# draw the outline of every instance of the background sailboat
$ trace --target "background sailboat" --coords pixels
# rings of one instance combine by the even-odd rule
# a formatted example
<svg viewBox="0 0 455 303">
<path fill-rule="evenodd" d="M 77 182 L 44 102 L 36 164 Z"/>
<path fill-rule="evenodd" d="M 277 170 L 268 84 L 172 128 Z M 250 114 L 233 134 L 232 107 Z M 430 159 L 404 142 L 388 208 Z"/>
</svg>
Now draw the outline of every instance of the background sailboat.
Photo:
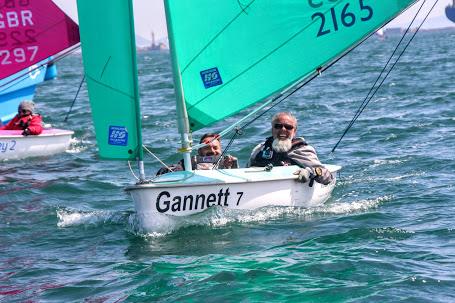
<svg viewBox="0 0 455 303">
<path fill-rule="evenodd" d="M 452 5 L 448 5 L 445 9 L 445 11 L 447 18 L 453 22 L 455 22 L 455 1 L 453 1 Z"/>
<path fill-rule="evenodd" d="M 0 9 L 0 120 L 5 123 L 12 119 L 17 113 L 18 106 L 21 101 L 33 99 L 36 86 L 46 80 L 56 77 L 56 69 L 52 57 L 73 46 L 79 42 L 79 33 L 77 24 L 67 16 L 50 0 L 35 0 L 33 1 L 5 1 Z M 0 131 L 0 140 L 1 147 L 0 160 L 9 159 L 18 159 L 31 156 L 39 156 L 48 155 L 63 151 L 68 147 L 72 131 L 53 129 L 45 129 L 42 135 L 26 138 L 21 135 L 21 131 Z"/>
<path fill-rule="evenodd" d="M 36 85 L 56 76 L 56 69 L 52 62 L 52 57 L 62 51 L 73 46 L 79 42 L 78 25 L 67 16 L 50 0 L 35 0 L 33 1 L 6 1 L 0 8 L 0 27 L 1 31 L 0 38 L 0 119 L 4 123 L 12 119 L 17 112 L 17 105 L 25 99 L 32 100 L 35 92 Z"/>
<path fill-rule="evenodd" d="M 206 1 L 169 1 L 165 3 L 177 103 L 177 122 L 182 141 L 181 151 L 187 163 L 191 150 L 191 133 L 215 123 L 256 103 L 272 97 L 303 81 L 313 77 L 410 5 L 415 1 L 389 1 L 371 3 L 360 0 L 315 3 L 288 1 L 273 2 L 255 1 L 224 1 L 214 6 Z M 109 1 L 109 10 L 104 9 L 107 3 L 78 0 L 84 63 L 100 156 L 112 159 L 138 160 L 141 178 L 140 183 L 127 189 L 132 195 L 140 223 L 147 230 L 153 230 L 153 223 L 159 216 L 170 214 L 178 216 L 199 212 L 213 205 L 220 205 L 239 209 L 275 205 L 313 206 L 325 202 L 335 184 L 324 187 L 319 184 L 311 188 L 297 183 L 292 173 L 297 167 L 276 167 L 271 171 L 244 169 L 209 171 L 175 172 L 145 183 L 142 163 L 143 155 L 132 14 L 132 4 L 124 1 Z M 332 172 L 339 170 L 339 166 L 329 166 Z"/>
</svg>

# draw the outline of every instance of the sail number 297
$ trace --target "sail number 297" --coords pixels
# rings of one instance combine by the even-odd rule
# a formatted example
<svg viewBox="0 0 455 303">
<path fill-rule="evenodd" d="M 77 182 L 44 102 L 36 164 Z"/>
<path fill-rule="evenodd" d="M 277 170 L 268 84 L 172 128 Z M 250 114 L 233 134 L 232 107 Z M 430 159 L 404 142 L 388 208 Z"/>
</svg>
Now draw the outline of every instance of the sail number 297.
<svg viewBox="0 0 455 303">
<path fill-rule="evenodd" d="M 16 48 L 12 50 L 0 50 L 0 65 L 7 65 L 17 63 L 22 63 L 28 61 L 32 62 L 34 59 L 38 51 L 38 46 L 30 46 L 21 48 L 23 47 Z"/>
<path fill-rule="evenodd" d="M 371 6 L 364 4 L 364 0 L 358 0 L 358 4 L 360 9 L 360 15 L 355 15 L 352 11 L 351 3 L 347 3 L 340 9 L 335 10 L 335 7 L 331 7 L 330 11 L 324 12 L 317 12 L 312 15 L 312 20 L 320 19 L 321 21 L 320 27 L 317 36 L 318 37 L 331 33 L 331 31 L 339 31 L 341 26 L 348 28 L 352 26 L 357 22 L 365 22 L 369 20 L 373 17 L 373 10 Z M 316 0 L 308 0 L 311 7 L 316 8 L 321 7 L 324 1 Z M 327 0 L 330 2 L 336 2 L 339 0 Z"/>
</svg>

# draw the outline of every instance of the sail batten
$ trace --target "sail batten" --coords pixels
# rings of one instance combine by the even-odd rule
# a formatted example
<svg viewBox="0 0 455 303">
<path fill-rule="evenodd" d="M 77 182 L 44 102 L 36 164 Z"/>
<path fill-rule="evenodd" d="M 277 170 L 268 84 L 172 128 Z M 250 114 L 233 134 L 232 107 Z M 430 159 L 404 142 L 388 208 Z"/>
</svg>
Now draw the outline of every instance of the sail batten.
<svg viewBox="0 0 455 303">
<path fill-rule="evenodd" d="M 389 0 L 381 1 L 365 0 L 313 1 L 289 0 L 275 1 L 267 0 L 243 1 L 243 11 L 241 1 L 225 1 L 214 3 L 208 0 L 168 0 L 169 13 L 173 20 L 171 33 L 176 49 L 176 56 L 180 65 L 184 67 L 181 72 L 182 83 L 191 129 L 196 130 L 210 125 L 240 111 L 285 89 L 294 83 L 310 76 L 319 68 L 325 66 L 339 57 L 382 25 L 386 23 L 412 4 L 416 0 Z M 187 13 L 191 7 L 192 14 Z"/>
</svg>

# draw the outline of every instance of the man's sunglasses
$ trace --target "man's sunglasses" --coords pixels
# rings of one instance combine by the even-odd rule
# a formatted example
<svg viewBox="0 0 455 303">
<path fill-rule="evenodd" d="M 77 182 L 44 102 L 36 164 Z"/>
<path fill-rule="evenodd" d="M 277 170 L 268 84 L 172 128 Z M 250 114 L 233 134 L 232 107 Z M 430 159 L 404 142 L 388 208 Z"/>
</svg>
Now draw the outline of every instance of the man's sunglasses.
<svg viewBox="0 0 455 303">
<path fill-rule="evenodd" d="M 287 130 L 289 131 L 294 129 L 294 126 L 287 124 L 275 123 L 274 126 L 275 129 L 279 130 L 283 128 L 283 127 Z"/>
<path fill-rule="evenodd" d="M 18 112 L 24 114 L 25 114 L 29 112 L 28 110 L 23 109 Z"/>
</svg>

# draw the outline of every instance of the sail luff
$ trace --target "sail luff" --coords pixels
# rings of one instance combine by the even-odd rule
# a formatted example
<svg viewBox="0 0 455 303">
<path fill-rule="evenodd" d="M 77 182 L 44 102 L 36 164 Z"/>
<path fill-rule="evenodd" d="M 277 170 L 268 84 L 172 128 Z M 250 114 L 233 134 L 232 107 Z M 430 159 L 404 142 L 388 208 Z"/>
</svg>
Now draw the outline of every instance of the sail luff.
<svg viewBox="0 0 455 303">
<path fill-rule="evenodd" d="M 166 20 L 168 31 L 169 48 L 170 48 L 172 66 L 173 76 L 176 98 L 177 124 L 181 139 L 181 147 L 180 152 L 183 152 L 185 170 L 190 171 L 192 170 L 191 161 L 191 141 L 189 121 L 185 101 L 180 68 L 176 51 L 175 39 L 173 34 L 172 19 L 169 8 L 169 1 L 165 0 L 164 5 L 165 3 Z"/>
<path fill-rule="evenodd" d="M 136 135 L 138 139 L 138 150 L 137 154 L 139 163 L 140 179 L 143 180 L 145 179 L 144 172 L 143 163 L 142 163 L 144 156 L 143 158 L 142 137 L 142 120 L 140 106 L 140 98 L 139 89 L 137 64 L 135 35 L 134 18 L 133 19 L 134 13 L 133 4 L 132 0 L 128 1 L 129 15 L 129 26 L 131 39 L 130 40 L 130 45 L 133 55 L 131 59 L 132 61 L 131 67 L 132 69 L 132 74 L 137 76 L 132 79 L 134 84 L 133 85 L 134 98 L 135 102 L 134 102 L 136 118 Z"/>
</svg>

